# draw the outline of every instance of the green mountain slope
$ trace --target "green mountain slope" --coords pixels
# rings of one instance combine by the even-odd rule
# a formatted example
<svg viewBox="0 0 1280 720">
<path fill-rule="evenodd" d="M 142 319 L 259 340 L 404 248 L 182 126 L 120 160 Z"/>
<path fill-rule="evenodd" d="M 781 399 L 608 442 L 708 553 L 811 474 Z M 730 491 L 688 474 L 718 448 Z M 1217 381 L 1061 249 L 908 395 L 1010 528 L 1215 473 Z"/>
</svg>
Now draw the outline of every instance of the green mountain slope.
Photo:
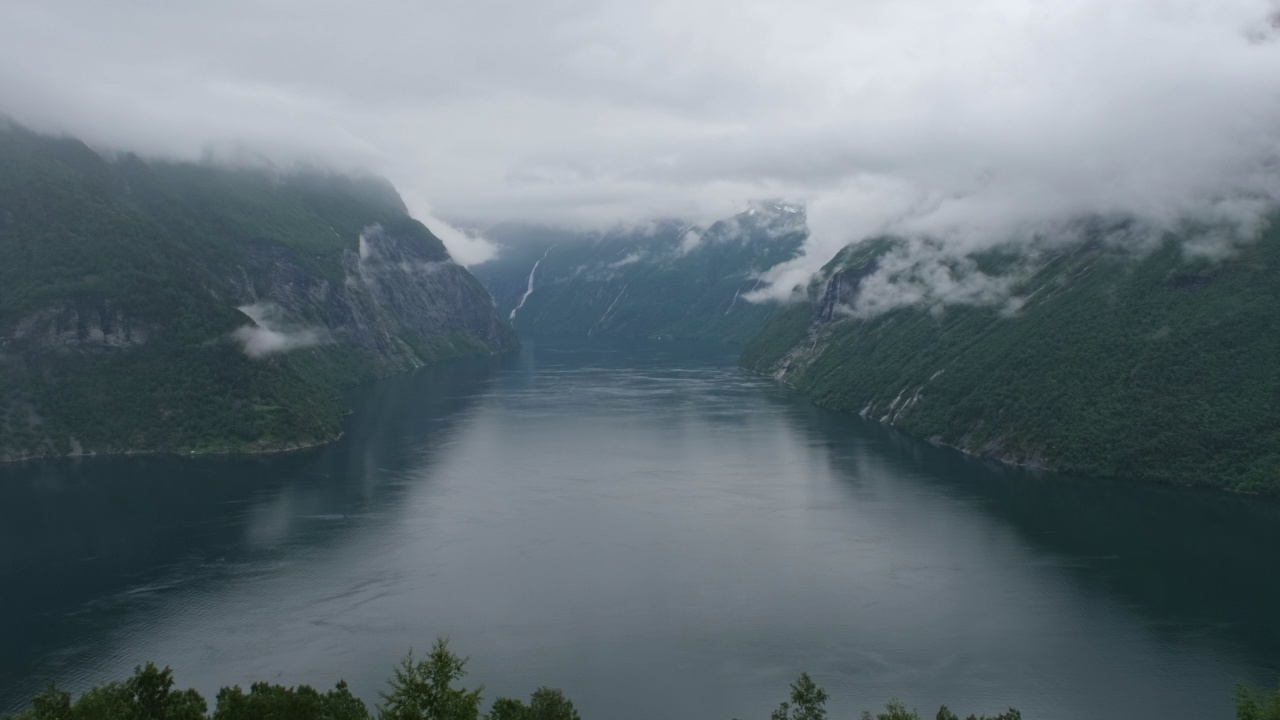
<svg viewBox="0 0 1280 720">
<path fill-rule="evenodd" d="M 338 387 L 452 357 L 498 352 L 514 346 L 514 336 L 493 311 L 490 297 L 471 275 L 451 261 L 442 243 L 408 214 L 395 190 L 381 179 L 356 179 L 317 171 L 286 173 L 102 157 L 78 141 L 40 136 L 10 124 L 0 128 L 0 458 L 131 451 L 243 451 L 281 449 L 327 441 L 340 433 Z"/>
<path fill-rule="evenodd" d="M 1040 265 L 1011 288 L 1022 308 L 952 305 L 942 308 L 904 307 L 869 318 L 851 316 L 846 309 L 857 302 L 862 283 L 898 243 L 881 239 L 847 247 L 809 287 L 807 303 L 792 304 L 773 318 L 745 349 L 741 362 L 748 369 L 773 374 L 827 406 L 842 409 L 975 454 L 1071 472 L 1210 486 L 1248 492 L 1280 493 L 1280 224 L 1274 224 L 1257 239 L 1219 262 L 1187 255 L 1179 238 L 1167 238 L 1157 250 L 1136 258 L 1115 249 L 1105 233 L 1040 258 Z M 994 254 L 979 259 L 997 276 L 1017 263 Z"/>
<path fill-rule="evenodd" d="M 803 209 L 780 202 L 758 203 L 745 212 L 702 229 L 677 222 L 659 222 L 645 228 L 601 234 L 575 234 L 539 228 L 498 227 L 488 234 L 503 246 L 498 258 L 472 268 L 496 299 L 499 307 L 521 333 L 557 335 L 692 338 L 744 343 L 776 308 L 740 299 L 757 286 L 760 273 L 794 256 L 807 234 Z"/>
</svg>

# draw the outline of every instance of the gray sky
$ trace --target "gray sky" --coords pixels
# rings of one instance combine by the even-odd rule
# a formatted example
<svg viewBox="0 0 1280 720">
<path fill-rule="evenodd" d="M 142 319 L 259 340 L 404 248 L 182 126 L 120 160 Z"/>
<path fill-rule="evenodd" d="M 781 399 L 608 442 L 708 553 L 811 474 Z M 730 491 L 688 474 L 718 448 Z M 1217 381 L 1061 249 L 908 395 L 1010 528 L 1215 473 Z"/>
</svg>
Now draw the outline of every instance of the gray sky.
<svg viewBox="0 0 1280 720">
<path fill-rule="evenodd" d="M 703 220 L 729 215 L 752 198 L 783 196 L 810 204 L 810 257 L 776 274 L 783 286 L 813 269 L 848 241 L 884 230 L 935 235 L 957 251 L 1085 212 L 1128 212 L 1162 223 L 1187 214 L 1248 222 L 1264 202 L 1280 196 L 1275 177 L 1280 146 L 1280 5 L 1270 0 L 680 0 L 424 1 L 232 0 L 6 0 L 0 27 L 0 110 L 35 128 L 66 131 L 101 147 L 196 159 L 208 149 L 250 147 L 280 160 L 315 157 L 340 167 L 363 167 L 388 176 L 465 263 L 483 254 L 436 218 L 476 228 L 506 219 L 594 227 L 664 215 Z"/>
</svg>

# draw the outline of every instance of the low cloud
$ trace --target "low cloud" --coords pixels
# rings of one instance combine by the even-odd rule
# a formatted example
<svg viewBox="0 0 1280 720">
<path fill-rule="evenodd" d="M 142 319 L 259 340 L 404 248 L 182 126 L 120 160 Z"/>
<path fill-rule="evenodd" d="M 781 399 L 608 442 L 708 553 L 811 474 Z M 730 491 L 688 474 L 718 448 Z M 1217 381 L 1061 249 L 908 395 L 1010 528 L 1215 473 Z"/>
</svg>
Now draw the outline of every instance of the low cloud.
<svg viewBox="0 0 1280 720">
<path fill-rule="evenodd" d="M 454 261 L 466 267 L 481 264 L 497 256 L 499 248 L 479 230 L 472 228 L 462 228 L 451 224 L 435 216 L 428 202 L 418 194 L 401 192 L 402 196 L 411 215 L 420 221 L 443 242 Z"/>
<path fill-rule="evenodd" d="M 477 230 L 465 230 L 454 227 L 436 218 L 428 216 L 419 218 L 445 245 L 455 262 L 468 267 L 480 264 L 496 257 L 498 253 L 498 246 Z"/>
<path fill-rule="evenodd" d="M 247 325 L 233 331 L 232 336 L 241 342 L 244 352 L 252 358 L 259 358 L 323 344 L 331 341 L 328 333 L 322 329 L 298 326 L 287 319 L 283 310 L 275 303 L 261 302 L 236 308 L 253 320 L 254 325 Z"/>
<path fill-rule="evenodd" d="M 704 227 L 756 198 L 784 197 L 806 203 L 811 236 L 802 257 L 770 272 L 768 297 L 783 297 L 847 243 L 882 233 L 932 240 L 952 257 L 1049 231 L 1082 216 L 1133 217 L 1154 227 L 1172 227 L 1186 217 L 1235 226 L 1243 238 L 1280 196 L 1280 7 L 1273 0 L 969 0 L 768 1 L 570 0 L 550 6 L 510 0 L 489 3 L 315 2 L 108 4 L 86 0 L 12 0 L 0 25 L 0 101 L 17 120 L 42 129 L 68 131 L 99 146 L 196 159 L 210 141 L 251 146 L 280 163 L 317 154 L 334 167 L 364 167 L 389 178 L 462 264 L 474 264 L 493 254 L 482 230 L 507 221 L 597 230 L 654 218 L 680 218 Z"/>
<path fill-rule="evenodd" d="M 617 261 L 609 263 L 608 268 L 615 269 L 639 262 L 645 257 L 645 253 L 638 251 L 630 253 Z"/>
<path fill-rule="evenodd" d="M 982 272 L 971 258 L 950 256 L 942 245 L 930 241 L 911 240 L 897 246 L 879 258 L 876 270 L 861 281 L 859 293 L 852 306 L 844 309 L 855 317 L 870 318 L 900 307 L 918 305 L 937 309 L 947 305 L 991 305 L 1005 302 L 1010 296 L 1010 288 L 1021 276 L 1016 272 L 1000 276 L 993 276 Z"/>
</svg>

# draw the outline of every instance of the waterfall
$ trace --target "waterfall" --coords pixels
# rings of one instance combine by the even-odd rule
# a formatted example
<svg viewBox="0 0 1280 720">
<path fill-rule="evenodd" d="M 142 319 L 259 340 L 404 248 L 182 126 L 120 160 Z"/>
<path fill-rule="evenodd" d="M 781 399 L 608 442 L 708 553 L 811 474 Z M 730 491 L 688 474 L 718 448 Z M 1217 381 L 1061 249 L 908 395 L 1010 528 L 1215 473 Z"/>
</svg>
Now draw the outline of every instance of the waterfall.
<svg viewBox="0 0 1280 720">
<path fill-rule="evenodd" d="M 736 304 L 741 292 L 741 287 L 735 291 L 735 295 L 729 307 L 725 312 L 727 316 Z M 759 286 L 761 282 L 761 279 L 757 279 L 755 284 L 749 292 L 754 292 Z"/>
<path fill-rule="evenodd" d="M 518 310 L 522 307 L 534 289 L 534 284 L 536 271 L 542 260 L 546 258 L 553 246 L 547 249 L 543 256 L 533 266 L 529 275 L 527 283 L 527 288 L 516 307 L 510 312 L 509 320 L 514 321 Z"/>
<path fill-rule="evenodd" d="M 627 288 L 625 284 L 620 292 L 597 323 L 587 332 L 589 338 L 593 333 L 595 328 L 601 326 L 605 321 L 625 292 Z"/>
</svg>

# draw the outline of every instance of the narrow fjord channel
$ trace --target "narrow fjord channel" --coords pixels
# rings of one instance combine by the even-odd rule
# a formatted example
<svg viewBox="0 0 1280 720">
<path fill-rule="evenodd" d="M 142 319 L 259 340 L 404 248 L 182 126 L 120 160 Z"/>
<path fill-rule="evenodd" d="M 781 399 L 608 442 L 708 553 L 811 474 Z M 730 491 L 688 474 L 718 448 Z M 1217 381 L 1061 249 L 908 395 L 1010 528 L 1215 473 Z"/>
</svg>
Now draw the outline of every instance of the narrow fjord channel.
<svg viewBox="0 0 1280 720">
<path fill-rule="evenodd" d="M 486 685 L 485 696 L 525 696 L 538 685 L 561 687 L 587 719 L 764 718 L 805 669 L 831 693 L 831 717 L 852 717 L 896 697 L 930 715 L 942 702 L 963 713 L 1018 707 L 1026 718 L 1230 718 L 1232 686 L 1238 682 L 1272 685 L 1280 674 L 1280 507 L 1275 502 L 1118 482 L 1099 482 L 993 466 L 812 405 L 768 380 L 738 370 L 733 349 L 666 343 L 532 341 L 517 357 L 448 365 L 367 386 L 354 394 L 345 438 L 332 446 L 297 454 L 252 458 L 108 458 L 7 466 L 0 475 L 0 712 L 18 709 L 50 678 L 77 689 L 121 677 L 147 659 L 174 667 L 178 682 L 212 697 L 219 686 L 264 680 L 329 686 L 342 677 L 371 704 L 397 659 L 443 635 L 470 660 L 468 681 Z"/>
</svg>

